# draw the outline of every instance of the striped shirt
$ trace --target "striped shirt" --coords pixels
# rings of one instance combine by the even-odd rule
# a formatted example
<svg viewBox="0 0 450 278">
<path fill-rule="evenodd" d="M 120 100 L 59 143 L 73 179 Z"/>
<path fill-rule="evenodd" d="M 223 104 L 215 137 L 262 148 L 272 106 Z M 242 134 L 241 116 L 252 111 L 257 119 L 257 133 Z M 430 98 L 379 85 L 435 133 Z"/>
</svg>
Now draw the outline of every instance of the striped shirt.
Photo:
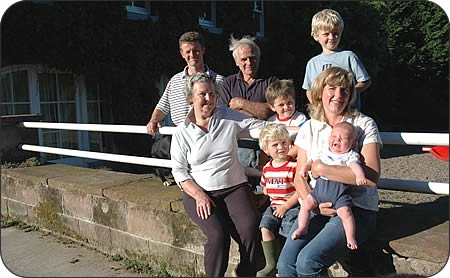
<svg viewBox="0 0 450 278">
<path fill-rule="evenodd" d="M 293 184 L 296 170 L 297 162 L 294 160 L 289 160 L 279 167 L 275 167 L 272 165 L 272 161 L 269 161 L 263 168 L 260 185 L 266 187 L 266 191 L 271 200 L 271 206 L 276 206 L 284 204 L 295 192 L 295 188 Z"/>
<path fill-rule="evenodd" d="M 159 110 L 166 115 L 170 114 L 173 123 L 177 126 L 184 122 L 186 116 L 190 110 L 190 106 L 186 99 L 186 83 L 188 76 L 187 72 L 188 68 L 186 66 L 183 71 L 176 74 L 170 79 L 166 87 L 164 92 L 155 108 Z M 216 82 L 218 92 L 222 85 L 224 77 L 218 74 L 211 70 L 205 65 L 206 73 L 209 74 Z"/>
</svg>

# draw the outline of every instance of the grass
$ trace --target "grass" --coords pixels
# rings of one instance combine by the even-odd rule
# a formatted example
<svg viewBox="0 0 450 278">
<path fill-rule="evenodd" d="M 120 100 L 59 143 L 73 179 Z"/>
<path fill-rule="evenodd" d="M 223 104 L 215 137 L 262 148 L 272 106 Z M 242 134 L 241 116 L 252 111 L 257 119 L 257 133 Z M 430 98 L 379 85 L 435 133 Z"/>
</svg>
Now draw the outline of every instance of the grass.
<svg viewBox="0 0 450 278">
<path fill-rule="evenodd" d="M 172 277 L 165 268 L 162 268 L 157 270 L 152 267 L 151 267 L 149 263 L 133 259 L 131 259 L 125 258 L 118 254 L 116 254 L 109 257 L 112 261 L 119 262 L 124 266 L 126 270 L 141 274 L 143 274 L 154 277 Z"/>
<path fill-rule="evenodd" d="M 44 165 L 46 162 L 46 160 L 42 158 L 38 157 L 32 157 L 25 160 L 25 161 L 14 163 L 10 162 L 6 162 L 1 165 L 1 169 L 21 168 L 38 166 L 40 165 Z"/>
</svg>

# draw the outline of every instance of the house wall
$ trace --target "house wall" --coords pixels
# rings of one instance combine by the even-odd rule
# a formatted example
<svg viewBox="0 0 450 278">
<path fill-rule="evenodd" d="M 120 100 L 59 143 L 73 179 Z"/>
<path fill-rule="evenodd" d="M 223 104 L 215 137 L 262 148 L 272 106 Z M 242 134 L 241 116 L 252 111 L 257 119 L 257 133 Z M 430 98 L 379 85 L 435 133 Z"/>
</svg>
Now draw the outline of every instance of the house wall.
<svg viewBox="0 0 450 278">
<path fill-rule="evenodd" d="M 42 117 L 39 115 L 31 114 L 28 115 L 1 116 L 0 125 L 0 132 L 1 136 L 0 145 L 0 157 L 2 163 L 7 162 L 13 163 L 22 161 L 34 156 L 36 156 L 36 153 L 24 151 L 18 148 L 18 144 L 26 144 L 39 145 L 38 140 L 38 129 L 27 129 L 19 126 L 18 124 L 25 121 L 40 121 Z"/>
</svg>

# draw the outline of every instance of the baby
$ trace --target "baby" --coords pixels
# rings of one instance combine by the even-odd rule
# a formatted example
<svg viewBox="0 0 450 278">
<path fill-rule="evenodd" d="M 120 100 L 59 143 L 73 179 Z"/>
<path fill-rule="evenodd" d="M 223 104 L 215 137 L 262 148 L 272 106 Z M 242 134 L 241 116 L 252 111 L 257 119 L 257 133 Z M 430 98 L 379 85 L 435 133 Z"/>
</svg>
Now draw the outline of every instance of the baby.
<svg viewBox="0 0 450 278">
<path fill-rule="evenodd" d="M 307 233 L 308 224 L 309 224 L 310 211 L 315 208 L 321 203 L 332 202 L 337 211 L 337 215 L 342 219 L 347 241 L 347 247 L 352 250 L 357 249 L 357 244 L 355 236 L 355 221 L 351 210 L 352 202 L 349 190 L 349 186 L 341 183 L 329 180 L 325 177 L 319 177 L 313 190 L 302 202 L 298 220 L 299 224 L 298 229 L 294 231 L 291 237 L 294 240 Z M 357 185 L 367 185 L 367 180 L 360 162 L 360 155 L 351 149 L 356 145 L 356 131 L 353 125 L 347 122 L 342 122 L 334 125 L 329 139 L 328 146 L 320 156 L 320 160 L 324 163 L 330 165 L 334 165 L 349 166 L 355 175 Z M 299 174 L 306 178 L 313 162 L 311 159 L 308 163 L 300 168 Z"/>
</svg>

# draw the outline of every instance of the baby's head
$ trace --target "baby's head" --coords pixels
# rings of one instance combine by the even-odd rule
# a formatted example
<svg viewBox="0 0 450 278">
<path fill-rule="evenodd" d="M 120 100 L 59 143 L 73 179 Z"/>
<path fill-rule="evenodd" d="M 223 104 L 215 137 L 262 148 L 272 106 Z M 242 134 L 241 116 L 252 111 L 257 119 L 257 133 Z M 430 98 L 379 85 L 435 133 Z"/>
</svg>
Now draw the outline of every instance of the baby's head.
<svg viewBox="0 0 450 278">
<path fill-rule="evenodd" d="M 318 42 L 319 42 L 324 50 L 334 50 L 338 47 L 340 40 L 344 27 L 344 22 L 342 18 L 338 12 L 334 10 L 330 9 L 324 9 L 315 14 L 312 19 L 311 28 L 311 36 Z"/>
<path fill-rule="evenodd" d="M 290 140 L 289 133 L 285 125 L 277 124 L 269 124 L 263 128 L 260 133 L 259 140 L 259 145 L 262 150 L 271 157 L 275 160 L 286 160 L 287 158 L 290 145 Z"/>
<path fill-rule="evenodd" d="M 293 80 L 282 79 L 272 82 L 267 88 L 265 94 L 266 100 L 269 104 L 272 111 L 276 112 L 280 119 L 284 119 L 292 117 L 296 110 L 295 98 L 296 98 L 294 85 Z"/>
<path fill-rule="evenodd" d="M 335 153 L 340 154 L 345 153 L 349 151 L 354 147 L 356 143 L 356 139 L 357 135 L 355 127 L 351 124 L 347 122 L 340 122 L 333 127 L 329 140 L 329 148 Z"/>
</svg>

